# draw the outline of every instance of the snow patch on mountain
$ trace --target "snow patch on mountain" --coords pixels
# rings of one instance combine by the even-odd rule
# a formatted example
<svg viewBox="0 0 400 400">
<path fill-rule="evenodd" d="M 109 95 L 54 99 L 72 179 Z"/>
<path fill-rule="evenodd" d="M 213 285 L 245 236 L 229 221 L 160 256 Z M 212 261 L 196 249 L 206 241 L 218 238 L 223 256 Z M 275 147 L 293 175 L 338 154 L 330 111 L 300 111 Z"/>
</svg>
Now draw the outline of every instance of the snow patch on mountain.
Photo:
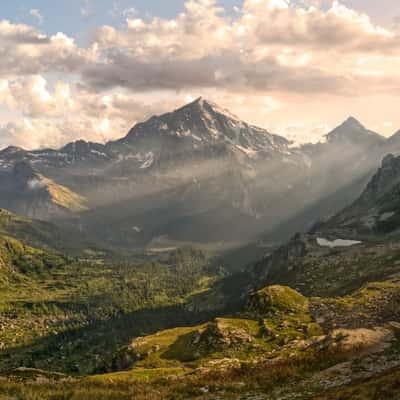
<svg viewBox="0 0 400 400">
<path fill-rule="evenodd" d="M 45 181 L 40 179 L 35 178 L 33 179 L 32 179 L 27 182 L 27 187 L 28 185 L 29 190 L 36 190 L 41 189 L 47 186 Z"/>
<path fill-rule="evenodd" d="M 324 247 L 336 248 L 337 247 L 348 247 L 360 244 L 363 243 L 360 241 L 342 239 L 336 239 L 332 241 L 328 240 L 324 238 L 317 238 L 317 242 L 319 246 Z"/>
<path fill-rule="evenodd" d="M 242 146 L 238 145 L 236 145 L 237 148 L 244 153 L 249 157 L 254 157 L 257 153 L 258 152 L 252 149 L 246 148 Z"/>
<path fill-rule="evenodd" d="M 154 162 L 154 153 L 152 152 L 150 152 L 146 154 L 146 158 L 142 165 L 141 164 L 140 169 L 146 169 L 152 166 Z"/>
</svg>

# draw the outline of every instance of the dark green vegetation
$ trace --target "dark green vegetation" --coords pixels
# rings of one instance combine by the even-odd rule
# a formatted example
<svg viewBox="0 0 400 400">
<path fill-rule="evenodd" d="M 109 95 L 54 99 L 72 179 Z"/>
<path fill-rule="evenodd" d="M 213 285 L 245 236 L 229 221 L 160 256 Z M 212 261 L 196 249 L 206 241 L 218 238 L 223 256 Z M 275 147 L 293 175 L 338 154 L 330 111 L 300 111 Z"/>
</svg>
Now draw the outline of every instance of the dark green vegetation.
<svg viewBox="0 0 400 400">
<path fill-rule="evenodd" d="M 117 349 L 133 336 L 152 332 L 160 328 L 197 321 L 206 316 L 195 315 L 184 307 L 185 300 L 207 288 L 217 276 L 201 252 L 188 249 L 177 250 L 162 262 L 144 262 L 140 265 L 96 263 L 71 259 L 59 255 L 24 246 L 19 241 L 9 238 L 0 238 L 0 282 L 1 286 L 0 305 L 0 327 L 1 331 L 0 346 L 0 366 L 2 370 L 21 366 L 32 367 L 71 373 L 90 373 L 110 368 L 109 361 Z"/>
<path fill-rule="evenodd" d="M 25 243 L 38 247 L 45 248 L 51 247 L 55 248 L 59 247 L 65 238 L 62 232 L 50 223 L 38 221 L 34 221 L 27 218 L 18 216 L 4 209 L 0 209 L 0 234 L 11 237 L 17 238 Z"/>
<path fill-rule="evenodd" d="M 95 258 L 108 256 L 114 257 L 113 252 L 108 248 L 90 239 L 78 230 L 74 228 L 62 228 L 52 223 L 38 220 L 35 220 L 20 216 L 0 208 L 0 235 L 15 238 L 24 243 L 34 247 L 50 250 L 56 250 L 71 255 L 90 258 Z"/>
</svg>

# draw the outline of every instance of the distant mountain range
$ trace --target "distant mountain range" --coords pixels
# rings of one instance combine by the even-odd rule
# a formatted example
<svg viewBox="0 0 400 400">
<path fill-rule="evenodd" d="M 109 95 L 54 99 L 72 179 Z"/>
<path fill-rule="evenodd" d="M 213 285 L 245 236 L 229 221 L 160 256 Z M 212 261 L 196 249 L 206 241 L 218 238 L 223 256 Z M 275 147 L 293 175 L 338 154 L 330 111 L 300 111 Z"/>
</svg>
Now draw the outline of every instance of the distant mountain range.
<svg viewBox="0 0 400 400">
<path fill-rule="evenodd" d="M 179 109 L 138 124 L 122 139 L 102 144 L 80 141 L 68 144 L 60 149 L 47 149 L 32 151 L 11 147 L 0 151 L 0 206 L 25 216 L 54 222 L 89 235 L 110 246 L 131 249 L 164 249 L 187 243 L 216 246 L 221 249 L 237 247 L 263 237 L 271 241 L 284 239 L 294 231 L 307 229 L 318 220 L 333 214 L 357 197 L 385 155 L 400 150 L 398 134 L 389 139 L 367 129 L 352 117 L 326 135 L 324 143 L 309 144 L 294 148 L 287 139 L 246 123 L 210 101 L 200 98 Z"/>
</svg>

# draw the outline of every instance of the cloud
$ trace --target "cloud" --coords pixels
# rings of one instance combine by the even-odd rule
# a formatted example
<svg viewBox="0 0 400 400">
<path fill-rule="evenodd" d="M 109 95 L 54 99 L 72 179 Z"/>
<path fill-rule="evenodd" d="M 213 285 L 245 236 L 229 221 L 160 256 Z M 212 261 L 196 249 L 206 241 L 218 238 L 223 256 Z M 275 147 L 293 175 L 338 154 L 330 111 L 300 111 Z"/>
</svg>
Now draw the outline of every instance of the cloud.
<svg viewBox="0 0 400 400">
<path fill-rule="evenodd" d="M 41 45 L 46 44 L 50 41 L 47 36 L 39 32 L 34 28 L 28 25 L 22 24 L 14 24 L 7 20 L 0 20 L 0 41 L 3 45 L 12 44 L 16 45 L 20 44 L 31 45 Z"/>
<path fill-rule="evenodd" d="M 368 15 L 354 11 L 335 1 L 327 11 L 313 6 L 296 6 L 286 0 L 245 0 L 242 6 L 233 17 L 226 16 L 215 0 L 190 0 L 185 3 L 185 10 L 173 19 L 164 19 L 156 17 L 146 21 L 134 15 L 134 10 L 126 10 L 127 18 L 125 28 L 119 29 L 106 25 L 98 29 L 93 42 L 86 48 L 78 47 L 73 39 L 61 33 L 49 37 L 28 26 L 13 24 L 7 21 L 0 22 L 0 54 L 2 61 L 0 68 L 0 76 L 38 74 L 49 72 L 68 72 L 81 78 L 82 84 L 94 91 L 118 88 L 143 91 L 156 90 L 176 90 L 214 87 L 233 90 L 251 90 L 313 93 L 330 91 L 341 95 L 357 91 L 359 82 L 364 83 L 366 75 L 375 75 L 373 69 L 355 67 L 358 57 L 379 55 L 384 73 L 387 67 L 385 60 L 400 53 L 400 37 L 395 33 L 374 25 Z M 87 9 L 90 5 L 87 0 L 83 6 Z"/>
<path fill-rule="evenodd" d="M 163 89 L 173 90 L 213 88 L 250 91 L 265 91 L 284 90 L 294 92 L 308 93 L 326 91 L 345 93 L 351 82 L 345 77 L 316 67 L 308 66 L 293 68 L 283 65 L 274 57 L 267 57 L 257 62 L 251 62 L 244 57 L 228 52 L 223 52 L 217 56 L 198 59 L 141 62 L 131 58 L 122 52 L 113 52 L 107 55 L 107 62 L 100 64 L 90 65 L 82 72 L 84 82 L 94 90 L 105 90 L 116 87 L 121 87 L 133 90 L 147 91 Z"/>
<path fill-rule="evenodd" d="M 94 61 L 97 57 L 95 44 L 85 49 L 78 47 L 73 39 L 62 33 L 58 33 L 52 36 L 48 36 L 25 24 L 14 24 L 8 21 L 4 20 L 0 22 L 0 78 L 16 76 L 23 76 L 48 72 L 58 72 L 79 73 L 79 71 L 86 63 Z"/>
<path fill-rule="evenodd" d="M 125 9 L 122 11 L 122 16 L 127 17 L 125 18 L 130 18 L 136 15 L 137 14 L 137 10 L 134 7 L 130 7 Z"/>
<path fill-rule="evenodd" d="M 85 91 L 80 85 L 57 81 L 51 85 L 43 76 L 36 75 L 9 81 L 0 80 L 0 106 L 4 106 L 12 113 L 19 116 L 14 120 L 0 126 L 0 148 L 11 144 L 30 149 L 41 147 L 59 147 L 67 142 L 84 138 L 91 141 L 102 142 L 112 139 L 119 138 L 129 130 L 133 124 L 156 113 L 166 112 L 178 104 L 172 101 L 159 101 L 148 104 L 137 96 L 119 91 L 100 95 Z"/>
<path fill-rule="evenodd" d="M 30 15 L 36 19 L 40 23 L 38 24 L 42 24 L 44 20 L 44 18 L 40 11 L 37 9 L 31 9 L 29 12 Z"/>
<path fill-rule="evenodd" d="M 341 95 L 357 91 L 357 80 L 360 71 L 352 70 L 355 58 L 362 54 L 371 55 L 377 54 L 383 59 L 400 53 L 399 35 L 373 24 L 368 15 L 354 11 L 335 1 L 327 12 L 314 6 L 297 7 L 285 0 L 246 0 L 234 17 L 227 17 L 213 0 L 191 0 L 185 3 L 185 11 L 172 20 L 156 18 L 146 21 L 139 18 L 128 18 L 125 29 L 121 30 L 106 25 L 97 31 L 96 39 L 102 56 L 101 61 L 87 66 L 82 71 L 83 81 L 95 90 L 103 90 L 113 87 L 122 87 L 134 90 L 177 89 L 204 87 L 217 87 L 235 90 L 246 88 L 253 90 L 272 91 L 276 90 L 309 93 L 332 91 Z"/>
<path fill-rule="evenodd" d="M 2 108 L 11 111 L 9 117 L 3 119 L 0 143 L 15 141 L 28 147 L 55 145 L 80 137 L 99 141 L 122 136 L 135 121 L 144 119 L 152 113 L 165 111 L 179 104 L 187 96 L 209 95 L 246 119 L 293 137 L 317 137 L 323 129 L 342 117 L 337 110 L 345 108 L 343 117 L 352 110 L 356 112 L 374 107 L 379 126 L 384 121 L 400 122 L 395 116 L 394 100 L 400 87 L 400 36 L 395 32 L 376 25 L 367 14 L 353 10 L 337 1 L 330 2 L 328 9 L 317 1 L 261 0 L 246 0 L 231 14 L 226 13 L 216 0 L 187 0 L 183 11 L 173 18 L 143 18 L 133 9 L 112 8 L 127 20 L 122 27 L 100 26 L 87 46 L 78 45 L 75 39 L 63 33 L 48 35 L 29 25 L 0 20 L 0 103 Z M 80 11 L 87 17 L 91 15 L 91 3 L 83 0 Z M 372 105 L 371 97 L 385 105 L 380 108 Z M 330 112 L 322 112 L 323 106 Z"/>
<path fill-rule="evenodd" d="M 90 0 L 84 0 L 84 1 L 81 7 L 80 8 L 80 12 L 83 17 L 88 18 L 92 17 L 94 15 L 94 11 L 89 1 Z"/>
</svg>

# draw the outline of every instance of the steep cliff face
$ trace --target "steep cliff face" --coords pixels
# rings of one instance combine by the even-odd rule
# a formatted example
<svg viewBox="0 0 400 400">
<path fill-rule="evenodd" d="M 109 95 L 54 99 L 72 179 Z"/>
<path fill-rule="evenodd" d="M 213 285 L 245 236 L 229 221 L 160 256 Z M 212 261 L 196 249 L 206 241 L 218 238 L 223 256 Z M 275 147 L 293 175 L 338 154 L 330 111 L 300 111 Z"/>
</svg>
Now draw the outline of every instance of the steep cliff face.
<svg viewBox="0 0 400 400">
<path fill-rule="evenodd" d="M 398 223 L 400 220 L 399 210 L 400 212 L 400 158 L 390 154 L 383 159 L 381 166 L 372 178 L 359 198 L 349 206 L 328 221 L 316 227 L 316 233 L 333 235 L 351 238 L 363 238 L 384 236 L 390 233 L 395 234 L 399 228 Z"/>
</svg>

